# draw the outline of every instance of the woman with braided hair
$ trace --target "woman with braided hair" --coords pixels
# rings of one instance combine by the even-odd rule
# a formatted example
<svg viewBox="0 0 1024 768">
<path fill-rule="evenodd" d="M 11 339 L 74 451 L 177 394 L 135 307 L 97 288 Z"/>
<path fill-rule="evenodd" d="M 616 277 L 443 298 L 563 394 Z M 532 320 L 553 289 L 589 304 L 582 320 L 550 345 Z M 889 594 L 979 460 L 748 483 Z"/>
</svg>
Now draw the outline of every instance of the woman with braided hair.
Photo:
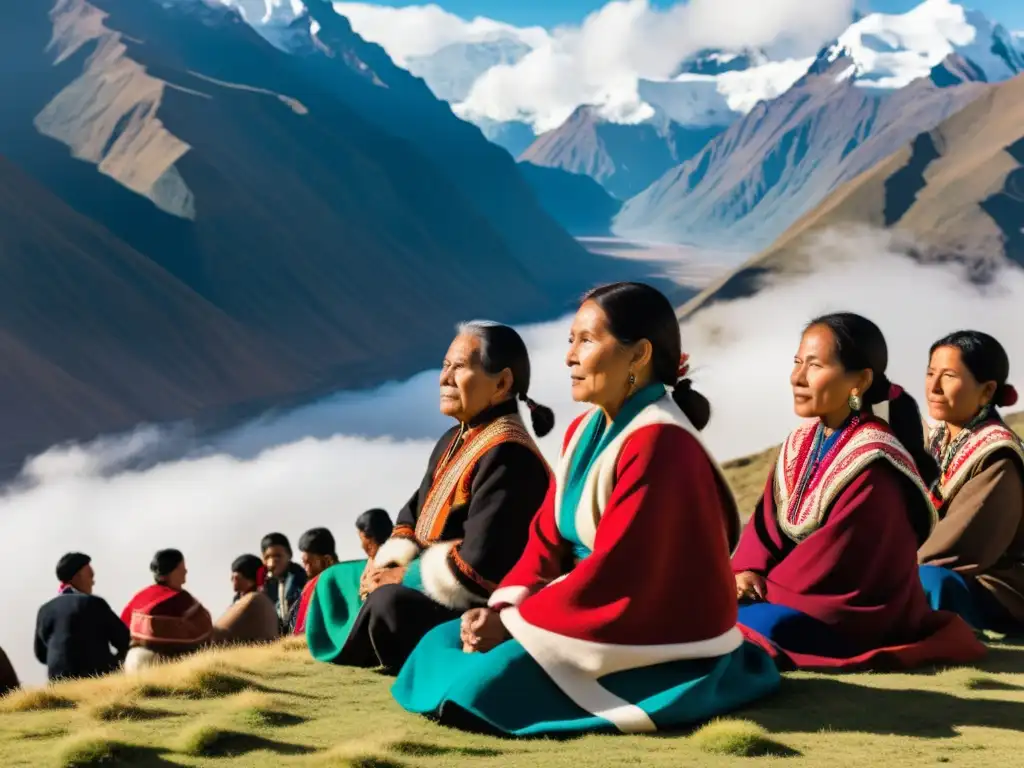
<svg viewBox="0 0 1024 768">
<path fill-rule="evenodd" d="M 929 663 L 972 661 L 985 653 L 970 627 L 956 614 L 931 611 L 918 578 L 915 550 L 929 537 L 937 518 L 927 488 L 938 474 L 934 461 L 924 448 L 924 429 L 916 401 L 885 377 L 889 354 L 882 332 L 870 320 L 849 312 L 817 317 L 806 327 L 794 360 L 791 382 L 796 414 L 806 419 L 787 439 L 732 561 L 741 622 L 747 636 L 773 653 L 782 668 L 847 668 L 911 667 Z"/>
<path fill-rule="evenodd" d="M 368 567 L 359 562 L 343 563 L 322 574 L 310 604 L 304 633 L 313 656 L 319 660 L 351 666 L 378 667 L 397 672 L 424 634 L 473 606 L 483 604 L 519 557 L 527 541 L 530 522 L 546 495 L 551 473 L 519 413 L 520 402 L 527 406 L 535 435 L 544 436 L 553 427 L 553 413 L 530 398 L 530 361 L 525 343 L 513 328 L 492 322 L 479 321 L 461 325 L 445 357 L 440 377 L 440 411 L 457 422 L 436 444 L 419 487 L 399 513 L 389 537 L 376 551 Z"/>
<path fill-rule="evenodd" d="M 937 422 L 927 444 L 941 471 L 930 489 L 941 519 L 918 552 L 921 580 L 933 608 L 956 611 L 977 628 L 1007 632 L 1024 630 L 1024 442 L 1000 417 L 998 408 L 1016 404 L 1017 392 L 1008 382 L 1009 359 L 1001 344 L 989 334 L 968 330 L 952 333 L 931 346 L 926 382 L 929 413 Z"/>
<path fill-rule="evenodd" d="M 698 435 L 711 416 L 708 401 L 691 387 L 681 349 L 679 321 L 669 300 L 652 287 L 635 283 L 620 283 L 595 289 L 586 296 L 573 321 L 567 357 L 573 400 L 593 406 L 568 427 L 553 487 L 534 520 L 526 550 L 487 603 L 428 633 L 403 667 L 392 693 L 405 709 L 440 719 L 442 723 L 515 735 L 569 734 L 591 732 L 637 733 L 676 728 L 735 709 L 776 690 L 780 677 L 767 652 L 742 640 L 728 557 L 741 529 L 736 504 L 722 474 Z"/>
</svg>

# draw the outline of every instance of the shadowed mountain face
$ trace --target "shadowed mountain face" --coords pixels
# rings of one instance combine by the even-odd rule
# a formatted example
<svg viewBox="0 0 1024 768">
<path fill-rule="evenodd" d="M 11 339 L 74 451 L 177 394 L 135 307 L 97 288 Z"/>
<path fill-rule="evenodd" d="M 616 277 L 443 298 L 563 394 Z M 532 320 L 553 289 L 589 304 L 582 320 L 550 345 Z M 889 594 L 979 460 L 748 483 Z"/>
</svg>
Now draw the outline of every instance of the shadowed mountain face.
<svg viewBox="0 0 1024 768">
<path fill-rule="evenodd" d="M 284 47 L 292 53 L 292 68 L 327 90 L 371 124 L 409 142 L 451 180 L 502 239 L 510 252 L 531 274 L 561 297 L 577 295 L 582 284 L 593 282 L 593 270 L 602 260 L 587 253 L 544 211 L 508 153 L 485 139 L 479 128 L 456 117 L 446 103 L 438 100 L 423 81 L 393 63 L 381 47 L 365 41 L 353 31 L 348 20 L 335 12 L 326 0 L 304 0 L 307 13 L 291 24 L 293 35 Z M 319 25 L 311 33 L 311 21 Z"/>
<path fill-rule="evenodd" d="M 805 77 L 779 99 L 761 103 L 684 164 L 668 172 L 649 188 L 626 203 L 617 220 L 615 231 L 628 236 L 724 247 L 766 247 L 800 216 L 836 188 L 898 149 L 922 130 L 928 130 L 970 102 L 984 89 L 981 71 L 954 53 L 931 74 L 893 93 L 858 87 L 850 76 L 853 60 L 841 54 L 830 60 L 823 53 Z"/>
<path fill-rule="evenodd" d="M 505 151 L 486 145 L 511 168 L 514 184 L 504 188 L 499 163 L 474 169 L 477 174 L 492 170 L 491 205 L 504 196 L 510 223 L 523 203 L 522 233 L 500 232 L 459 184 L 409 142 L 380 130 L 302 70 L 300 61 L 272 47 L 229 9 L 186 0 L 165 4 L 149 0 L 49 0 L 12 4 L 0 29 L 0 82 L 6 101 L 0 116 L 0 245 L 2 322 L 0 400 L 4 403 L 5 433 L 0 459 L 7 463 L 58 440 L 87 437 L 144 420 L 178 419 L 373 382 L 414 372 L 439 359 L 456 322 L 476 315 L 517 322 L 554 315 L 595 276 L 583 268 L 588 257 L 539 207 Z"/>
<path fill-rule="evenodd" d="M 812 250 L 819 259 L 829 256 L 827 250 L 814 247 L 816 239 L 828 230 L 841 234 L 850 229 L 889 228 L 894 246 L 921 260 L 960 260 L 973 268 L 972 274 L 980 279 L 990 277 L 993 270 L 1011 261 L 1024 265 L 1024 74 L 1009 81 L 987 87 L 966 107 L 931 130 L 918 135 L 906 146 L 839 188 L 792 226 L 772 247 L 708 289 L 682 309 L 688 315 L 716 301 L 727 300 L 756 293 L 766 276 L 782 279 L 808 271 Z"/>
<path fill-rule="evenodd" d="M 615 197 L 625 200 L 641 192 L 669 169 L 689 159 L 723 130 L 722 126 L 688 128 L 666 120 L 629 125 L 611 123 L 601 117 L 593 107 L 581 106 L 561 127 L 542 135 L 521 154 L 520 160 L 540 166 L 559 168 L 574 173 L 587 175 L 596 180 Z"/>
<path fill-rule="evenodd" d="M 538 166 L 528 162 L 521 162 L 518 167 L 523 176 L 532 187 L 541 203 L 567 231 L 576 236 L 606 236 L 610 234 L 612 220 L 621 208 L 621 202 L 609 195 L 605 189 L 589 176 L 569 172 L 561 169 Z"/>
</svg>

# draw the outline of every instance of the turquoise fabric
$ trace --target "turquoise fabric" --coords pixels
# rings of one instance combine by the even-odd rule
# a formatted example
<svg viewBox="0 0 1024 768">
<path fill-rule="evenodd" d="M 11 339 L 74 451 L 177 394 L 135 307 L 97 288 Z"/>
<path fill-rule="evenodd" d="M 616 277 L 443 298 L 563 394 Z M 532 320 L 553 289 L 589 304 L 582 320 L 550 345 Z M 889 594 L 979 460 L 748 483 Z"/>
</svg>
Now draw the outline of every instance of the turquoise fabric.
<svg viewBox="0 0 1024 768">
<path fill-rule="evenodd" d="M 426 594 L 423 583 L 421 571 L 421 562 L 418 557 L 408 564 L 402 580 L 402 585 L 420 592 Z"/>
<path fill-rule="evenodd" d="M 591 554 L 590 549 L 580 541 L 576 527 L 576 511 L 589 473 L 603 451 L 644 408 L 666 396 L 666 387 L 658 382 L 644 387 L 627 400 L 608 428 L 603 414 L 598 413 L 589 419 L 570 459 L 568 475 L 563 493 L 557 524 L 560 535 L 572 544 L 577 560 L 582 559 Z"/>
<path fill-rule="evenodd" d="M 329 568 L 320 575 L 307 611 L 305 635 L 312 657 L 320 661 L 333 663 L 340 654 L 363 603 L 359 594 L 361 577 L 368 560 L 362 560 L 341 562 Z"/>
<path fill-rule="evenodd" d="M 425 636 L 402 669 L 391 691 L 396 700 L 405 710 L 466 726 L 465 712 L 484 729 L 514 736 L 569 735 L 583 733 L 618 732 L 613 723 L 579 708 L 554 683 L 517 640 L 508 640 L 486 654 L 462 652 L 459 620 L 440 625 Z M 660 730 L 670 730 L 701 722 L 740 708 L 774 692 L 780 684 L 780 675 L 773 661 L 763 649 L 746 642 L 731 654 L 711 659 L 676 661 L 607 675 L 599 680 L 609 691 L 644 710 Z"/>
</svg>

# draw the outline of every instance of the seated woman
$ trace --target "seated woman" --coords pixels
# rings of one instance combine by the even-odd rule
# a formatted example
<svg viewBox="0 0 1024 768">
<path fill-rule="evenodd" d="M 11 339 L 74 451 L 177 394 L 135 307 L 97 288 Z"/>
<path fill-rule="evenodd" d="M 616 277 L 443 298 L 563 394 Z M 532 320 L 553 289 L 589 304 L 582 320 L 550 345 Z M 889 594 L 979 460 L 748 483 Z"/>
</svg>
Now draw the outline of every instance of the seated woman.
<svg viewBox="0 0 1024 768">
<path fill-rule="evenodd" d="M 121 613 L 122 621 L 130 628 L 131 646 L 125 660 L 125 670 L 135 670 L 165 659 L 193 652 L 207 643 L 211 638 L 212 624 L 209 612 L 189 593 L 183 589 L 186 579 L 187 571 L 183 554 L 178 550 L 167 549 L 156 552 L 150 566 L 155 583 L 136 594 Z"/>
<path fill-rule="evenodd" d="M 213 642 L 221 644 L 271 642 L 280 635 L 279 621 L 272 602 L 261 590 L 265 579 L 266 569 L 260 558 L 254 555 L 241 555 L 232 564 L 231 581 L 235 593 L 233 604 L 214 624 L 212 636 Z"/>
<path fill-rule="evenodd" d="M 931 611 L 917 576 L 916 549 L 931 532 L 937 518 L 922 475 L 931 480 L 938 471 L 923 445 L 923 426 L 915 400 L 885 379 L 888 352 L 882 332 L 869 320 L 849 312 L 818 317 L 806 327 L 796 354 L 791 379 L 796 415 L 809 419 L 788 437 L 732 561 L 738 597 L 742 600 L 739 619 L 748 636 L 777 655 L 781 667 L 909 667 L 932 662 L 967 662 L 985 654 L 969 626 L 954 614 Z M 875 416 L 873 405 L 885 418 Z"/>
<path fill-rule="evenodd" d="M 743 643 L 728 556 L 741 528 L 735 502 L 720 471 L 698 437 L 710 414 L 708 402 L 691 388 L 681 361 L 679 324 L 669 301 L 655 289 L 633 282 L 598 288 L 587 296 L 573 322 L 568 355 L 573 399 L 598 406 L 574 421 L 567 432 L 555 482 L 532 524 L 527 550 L 484 607 L 429 632 L 413 653 L 393 686 L 393 696 L 405 709 L 437 718 L 443 723 L 513 735 L 571 734 L 585 732 L 640 732 L 678 727 L 732 710 L 776 690 L 780 677 L 769 655 L 755 645 Z"/>
<path fill-rule="evenodd" d="M 929 413 L 939 423 L 930 436 L 929 447 L 942 472 L 931 490 L 941 519 L 918 552 L 921 580 L 933 608 L 956 611 L 977 628 L 1018 633 L 1024 626 L 1024 443 L 1002 420 L 996 407 L 1014 405 L 1018 394 L 1007 382 L 1009 363 L 1006 352 L 994 337 L 975 331 L 959 331 L 933 344 L 926 378 Z"/>
<path fill-rule="evenodd" d="M 311 606 L 315 603 L 314 596 L 318 581 L 323 574 L 339 565 L 334 537 L 327 528 L 313 528 L 305 532 L 300 538 L 299 547 L 302 563 L 307 580 L 301 592 L 299 601 L 295 604 L 290 619 L 290 630 L 297 635 L 306 634 L 307 622 Z"/>
<path fill-rule="evenodd" d="M 266 572 L 266 577 L 262 590 L 271 600 L 278 616 L 282 634 L 287 633 L 291 627 L 291 619 L 300 600 L 302 591 L 307 581 L 307 575 L 302 566 L 292 560 L 293 554 L 289 539 L 283 534 L 275 532 L 265 535 L 261 542 L 261 552 Z"/>
<path fill-rule="evenodd" d="M 527 350 L 518 333 L 506 326 L 478 321 L 461 327 L 445 358 L 440 378 L 440 410 L 459 423 L 441 438 L 431 455 L 421 485 L 398 515 L 395 528 L 359 581 L 344 568 L 321 580 L 306 634 L 313 657 L 322 661 L 397 671 L 427 630 L 455 618 L 472 605 L 482 605 L 522 553 L 531 520 L 545 497 L 551 473 L 518 414 L 517 399 L 530 408 L 535 433 L 545 435 L 553 424 L 553 414 L 529 399 L 530 365 Z M 361 607 L 360 594 L 368 596 Z"/>
</svg>

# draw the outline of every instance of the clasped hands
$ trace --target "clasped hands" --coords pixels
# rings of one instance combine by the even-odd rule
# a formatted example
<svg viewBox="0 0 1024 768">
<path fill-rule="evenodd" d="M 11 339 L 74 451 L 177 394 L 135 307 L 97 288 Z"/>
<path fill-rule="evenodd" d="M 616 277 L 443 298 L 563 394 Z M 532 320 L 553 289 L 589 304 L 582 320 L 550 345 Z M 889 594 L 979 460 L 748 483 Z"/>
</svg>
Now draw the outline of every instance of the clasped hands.
<svg viewBox="0 0 1024 768">
<path fill-rule="evenodd" d="M 503 623 L 498 612 L 486 607 L 472 609 L 463 614 L 461 621 L 461 637 L 464 652 L 469 653 L 477 652 L 485 653 L 511 638 Z"/>
<path fill-rule="evenodd" d="M 398 566 L 378 567 L 370 560 L 360 579 L 360 596 L 364 600 L 378 587 L 388 584 L 401 584 L 407 568 Z"/>
</svg>

